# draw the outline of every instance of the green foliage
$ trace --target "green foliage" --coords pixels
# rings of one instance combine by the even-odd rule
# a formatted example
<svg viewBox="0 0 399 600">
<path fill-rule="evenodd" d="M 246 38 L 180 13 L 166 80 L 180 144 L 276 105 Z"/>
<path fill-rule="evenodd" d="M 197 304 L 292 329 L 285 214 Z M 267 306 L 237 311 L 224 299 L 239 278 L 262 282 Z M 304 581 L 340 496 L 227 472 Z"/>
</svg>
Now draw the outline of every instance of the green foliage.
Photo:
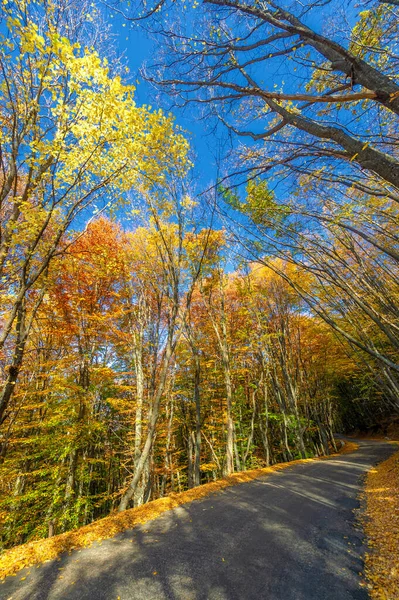
<svg viewBox="0 0 399 600">
<path fill-rule="evenodd" d="M 276 201 L 274 192 L 270 191 L 266 180 L 256 179 L 248 182 L 246 188 L 246 195 L 244 200 L 240 200 L 239 195 L 226 187 L 219 186 L 218 190 L 224 202 L 248 217 L 257 225 L 269 226 L 274 223 L 281 224 L 291 213 L 290 208 Z"/>
</svg>

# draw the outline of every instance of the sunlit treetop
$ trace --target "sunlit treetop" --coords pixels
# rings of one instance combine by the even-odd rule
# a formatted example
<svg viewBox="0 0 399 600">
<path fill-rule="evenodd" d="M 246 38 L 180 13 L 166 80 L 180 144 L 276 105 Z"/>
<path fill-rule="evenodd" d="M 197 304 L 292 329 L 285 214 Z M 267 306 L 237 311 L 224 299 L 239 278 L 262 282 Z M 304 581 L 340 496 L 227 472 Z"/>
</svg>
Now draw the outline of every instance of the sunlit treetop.
<svg viewBox="0 0 399 600">
<path fill-rule="evenodd" d="M 43 269 L 62 238 L 63 233 L 81 212 L 90 208 L 94 200 L 104 195 L 111 204 L 117 205 L 127 191 L 133 188 L 148 192 L 163 184 L 171 174 L 182 177 L 189 166 L 187 156 L 188 142 L 177 130 L 171 117 L 149 106 L 137 106 L 134 99 L 134 87 L 123 82 L 120 76 L 112 73 L 108 64 L 93 47 L 88 48 L 61 35 L 49 11 L 43 23 L 27 18 L 22 19 L 15 10 L 8 10 L 7 28 L 1 36 L 0 62 L 2 70 L 0 81 L 0 143 L 2 167 L 0 175 L 0 212 L 1 224 L 0 271 L 8 265 L 24 264 L 29 285 Z M 29 270 L 36 264 L 37 270 L 29 277 Z"/>
<path fill-rule="evenodd" d="M 149 106 L 137 107 L 134 100 L 134 87 L 123 84 L 120 77 L 110 75 L 106 59 L 102 59 L 94 49 L 82 48 L 79 43 L 72 43 L 51 27 L 42 33 L 33 21 L 23 25 L 18 19 L 9 17 L 8 22 L 9 37 L 3 39 L 3 58 L 7 71 L 1 85 L 1 114 L 14 113 L 17 118 L 17 128 L 23 145 L 20 149 L 26 168 L 41 169 L 48 163 L 57 165 L 57 180 L 60 185 L 73 185 L 78 172 L 87 184 L 94 178 L 112 178 L 122 190 L 130 187 L 144 175 L 146 184 L 162 179 L 171 167 L 184 169 L 187 144 L 182 136 L 174 132 L 172 121 L 159 110 L 151 111 Z M 9 149 L 15 132 L 11 124 L 3 119 L 1 134 L 2 145 Z"/>
</svg>

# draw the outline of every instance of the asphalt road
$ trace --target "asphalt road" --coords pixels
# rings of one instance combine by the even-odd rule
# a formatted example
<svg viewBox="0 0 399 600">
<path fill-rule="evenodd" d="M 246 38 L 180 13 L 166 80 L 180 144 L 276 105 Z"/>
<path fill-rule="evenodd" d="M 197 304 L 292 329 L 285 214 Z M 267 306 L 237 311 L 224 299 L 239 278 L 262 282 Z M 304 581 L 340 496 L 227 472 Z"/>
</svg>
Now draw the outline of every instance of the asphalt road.
<svg viewBox="0 0 399 600">
<path fill-rule="evenodd" d="M 357 497 L 362 484 L 362 477 L 371 466 L 388 457 L 394 448 L 384 442 L 362 442 L 357 452 L 328 460 L 295 466 L 253 482 L 237 485 L 200 501 L 179 507 L 140 527 L 36 568 L 23 570 L 0 585 L 0 600 L 197 600 L 366 600 L 369 594 L 360 585 L 364 546 L 362 533 L 356 525 L 356 509 L 360 506 Z"/>
</svg>

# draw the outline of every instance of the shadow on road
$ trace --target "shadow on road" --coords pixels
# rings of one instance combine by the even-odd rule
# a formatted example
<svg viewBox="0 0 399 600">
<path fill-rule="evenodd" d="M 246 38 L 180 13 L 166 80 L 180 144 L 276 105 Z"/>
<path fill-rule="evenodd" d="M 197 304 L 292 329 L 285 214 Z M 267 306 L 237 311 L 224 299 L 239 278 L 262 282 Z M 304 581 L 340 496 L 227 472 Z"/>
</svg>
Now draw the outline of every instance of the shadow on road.
<svg viewBox="0 0 399 600">
<path fill-rule="evenodd" d="M 228 488 L 216 495 L 178 508 L 145 525 L 83 550 L 77 551 L 36 568 L 24 570 L 0 586 L 0 598 L 16 600 L 185 600 L 343 600 L 347 599 L 364 600 L 369 596 L 360 585 L 363 546 L 361 531 L 354 526 L 361 476 L 376 462 L 389 456 L 393 449 L 384 443 L 361 443 L 361 449 L 355 454 L 330 460 L 299 465 L 260 480 Z"/>
</svg>

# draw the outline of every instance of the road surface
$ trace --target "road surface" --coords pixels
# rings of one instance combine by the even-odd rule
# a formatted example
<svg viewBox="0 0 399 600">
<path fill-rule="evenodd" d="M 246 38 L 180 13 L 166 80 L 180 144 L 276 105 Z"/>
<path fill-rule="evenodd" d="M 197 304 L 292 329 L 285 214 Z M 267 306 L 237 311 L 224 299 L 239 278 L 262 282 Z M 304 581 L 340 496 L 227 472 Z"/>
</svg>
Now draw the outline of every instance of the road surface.
<svg viewBox="0 0 399 600">
<path fill-rule="evenodd" d="M 189 600 L 367 600 L 367 590 L 360 586 L 364 543 L 362 533 L 356 525 L 356 510 L 359 506 L 358 496 L 364 475 L 371 466 L 388 457 L 395 448 L 383 442 L 362 441 L 357 452 L 327 460 L 297 465 L 255 481 L 228 488 L 205 499 L 173 509 L 151 522 L 107 540 L 40 566 L 23 570 L 0 585 L 0 600 Z"/>
</svg>

